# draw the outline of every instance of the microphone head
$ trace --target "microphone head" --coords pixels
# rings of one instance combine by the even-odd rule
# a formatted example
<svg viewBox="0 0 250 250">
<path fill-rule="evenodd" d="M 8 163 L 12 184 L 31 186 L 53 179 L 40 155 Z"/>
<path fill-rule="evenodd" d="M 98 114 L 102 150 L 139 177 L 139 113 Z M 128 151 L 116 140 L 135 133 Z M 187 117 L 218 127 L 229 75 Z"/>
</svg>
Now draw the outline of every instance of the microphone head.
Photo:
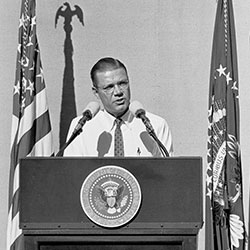
<svg viewBox="0 0 250 250">
<path fill-rule="evenodd" d="M 130 105 L 130 110 L 134 115 L 134 116 L 138 118 L 141 116 L 139 115 L 145 114 L 145 111 L 142 105 L 139 101 L 133 101 Z"/>
<path fill-rule="evenodd" d="M 88 104 L 84 110 L 83 111 L 83 117 L 84 115 L 89 116 L 89 120 L 93 118 L 99 111 L 100 110 L 100 106 L 98 102 L 93 102 L 95 101 L 88 103 Z"/>
</svg>

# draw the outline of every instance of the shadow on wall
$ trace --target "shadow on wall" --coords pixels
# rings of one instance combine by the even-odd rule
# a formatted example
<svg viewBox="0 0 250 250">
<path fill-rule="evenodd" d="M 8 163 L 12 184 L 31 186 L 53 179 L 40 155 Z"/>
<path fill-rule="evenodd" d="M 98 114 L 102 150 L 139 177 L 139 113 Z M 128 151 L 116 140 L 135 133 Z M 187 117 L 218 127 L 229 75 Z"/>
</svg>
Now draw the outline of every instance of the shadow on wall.
<svg viewBox="0 0 250 250">
<path fill-rule="evenodd" d="M 75 5 L 75 9 L 72 10 L 69 3 L 65 2 L 57 11 L 55 18 L 55 28 L 56 28 L 59 17 L 64 17 L 64 30 L 66 34 L 64 45 L 65 66 L 64 71 L 63 77 L 62 98 L 61 102 L 60 123 L 59 139 L 60 145 L 60 149 L 66 141 L 67 134 L 70 124 L 71 120 L 77 115 L 76 108 L 75 98 L 74 83 L 73 56 L 73 46 L 72 42 L 71 35 L 73 28 L 71 24 L 72 18 L 76 15 L 84 27 L 83 15 L 83 11 L 79 6 Z"/>
</svg>

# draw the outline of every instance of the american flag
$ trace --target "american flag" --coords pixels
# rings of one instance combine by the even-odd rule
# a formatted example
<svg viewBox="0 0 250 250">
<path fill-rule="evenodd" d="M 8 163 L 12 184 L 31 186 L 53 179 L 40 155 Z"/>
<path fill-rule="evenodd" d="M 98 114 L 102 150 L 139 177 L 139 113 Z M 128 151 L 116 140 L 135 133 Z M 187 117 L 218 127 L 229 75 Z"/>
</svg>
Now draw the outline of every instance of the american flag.
<svg viewBox="0 0 250 250">
<path fill-rule="evenodd" d="M 209 123 L 208 130 L 208 153 L 207 157 L 208 163 L 207 169 L 206 192 L 206 250 L 228 250 L 245 249 L 246 235 L 245 231 L 243 207 L 242 188 L 242 176 L 240 147 L 239 136 L 239 89 L 235 31 L 232 0 L 218 0 L 214 32 L 212 53 L 210 82 L 208 119 Z"/>
<path fill-rule="evenodd" d="M 7 241 L 7 250 L 13 249 L 18 250 L 22 246 L 21 237 L 22 231 L 19 227 L 19 163 L 20 159 L 29 156 L 49 156 L 53 154 L 52 143 L 52 133 L 47 101 L 45 85 L 39 49 L 36 32 L 36 25 L 35 0 L 22 0 L 21 7 L 21 12 L 19 25 L 18 44 L 15 81 L 13 93 L 13 109 L 12 120 L 11 143 L 10 168 L 9 191 L 9 205 L 8 218 Z"/>
</svg>

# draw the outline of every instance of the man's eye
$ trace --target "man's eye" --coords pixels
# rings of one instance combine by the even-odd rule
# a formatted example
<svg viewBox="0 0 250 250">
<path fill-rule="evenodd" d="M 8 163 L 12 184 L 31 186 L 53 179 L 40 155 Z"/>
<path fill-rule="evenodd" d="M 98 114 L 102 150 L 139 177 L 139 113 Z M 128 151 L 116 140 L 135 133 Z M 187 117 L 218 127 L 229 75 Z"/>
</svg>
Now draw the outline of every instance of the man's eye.
<svg viewBox="0 0 250 250">
<path fill-rule="evenodd" d="M 120 82 L 119 85 L 121 87 L 126 87 L 128 84 L 128 82 Z"/>
<path fill-rule="evenodd" d="M 108 91 L 113 89 L 113 86 L 111 85 L 106 87 L 105 86 L 104 90 Z"/>
</svg>

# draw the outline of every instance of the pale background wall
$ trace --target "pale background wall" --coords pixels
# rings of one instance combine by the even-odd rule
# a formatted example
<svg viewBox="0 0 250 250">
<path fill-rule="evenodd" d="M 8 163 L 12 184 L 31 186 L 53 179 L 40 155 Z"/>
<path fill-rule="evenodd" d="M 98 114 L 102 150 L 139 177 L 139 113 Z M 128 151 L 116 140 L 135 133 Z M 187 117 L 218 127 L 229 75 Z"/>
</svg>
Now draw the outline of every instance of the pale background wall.
<svg viewBox="0 0 250 250">
<path fill-rule="evenodd" d="M 107 56 L 117 57 L 127 65 L 132 87 L 132 99 L 140 100 L 144 104 L 145 108 L 166 118 L 172 130 L 174 141 L 175 155 L 199 155 L 203 157 L 204 178 L 206 166 L 207 112 L 208 88 L 212 39 L 216 7 L 216 0 L 191 0 L 187 1 L 163 0 L 70 0 L 71 8 L 76 3 L 84 10 L 86 27 L 81 26 L 77 18 L 73 18 L 73 28 L 72 37 L 74 49 L 74 65 L 75 87 L 77 102 L 77 110 L 79 114 L 89 101 L 95 100 L 90 91 L 89 69 L 100 57 Z M 18 28 L 21 0 L 3 1 L 0 11 L 0 53 L 1 57 L 0 78 L 1 82 L 0 99 L 1 110 L 0 135 L 0 149 L 1 155 L 0 176 L 0 249 L 5 249 L 6 239 L 7 204 L 9 165 L 9 155 L 11 124 L 12 100 L 12 91 L 14 80 Z M 62 80 L 64 66 L 63 45 L 64 41 L 63 20 L 59 19 L 57 29 L 53 28 L 56 10 L 65 1 L 61 0 L 37 0 L 37 21 L 38 39 L 40 46 L 52 122 L 56 152 L 58 149 L 59 121 Z M 250 129 L 249 131 L 250 118 L 248 109 L 250 105 L 250 87 L 249 82 L 250 76 L 249 41 L 250 19 L 250 3 L 246 1 L 234 1 L 234 8 L 236 27 L 240 85 L 241 127 L 241 137 L 242 157 L 244 180 L 244 199 L 246 222 L 248 227 L 249 186 L 249 169 Z M 204 225 L 199 237 L 199 249 L 204 249 Z"/>
</svg>

